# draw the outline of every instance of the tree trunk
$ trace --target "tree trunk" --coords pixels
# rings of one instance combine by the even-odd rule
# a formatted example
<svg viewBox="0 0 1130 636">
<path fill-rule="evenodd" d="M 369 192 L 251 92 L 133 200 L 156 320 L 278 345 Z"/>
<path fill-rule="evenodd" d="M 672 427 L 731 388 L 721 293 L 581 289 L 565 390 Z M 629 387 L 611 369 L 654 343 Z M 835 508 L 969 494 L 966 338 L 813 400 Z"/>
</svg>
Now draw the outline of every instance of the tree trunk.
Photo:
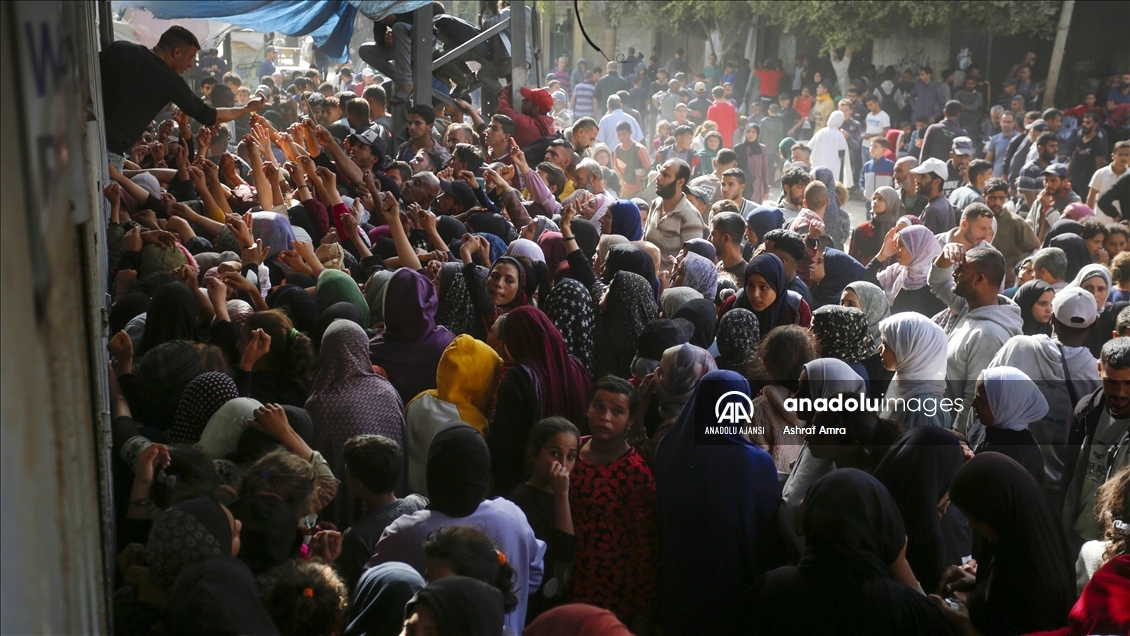
<svg viewBox="0 0 1130 636">
<path fill-rule="evenodd" d="M 1044 88 L 1043 105 L 1045 109 L 1053 107 L 1055 100 L 1068 33 L 1070 29 L 1075 1 L 1071 0 L 1064 0 L 1060 13 L 1056 36 L 1053 48 L 1047 81 Z"/>
<path fill-rule="evenodd" d="M 829 46 L 829 57 L 836 75 L 839 86 L 839 95 L 845 95 L 847 90 L 850 86 L 849 69 L 855 49 L 853 45 L 845 47 L 844 53 L 838 61 L 836 58 L 836 51 L 834 47 Z"/>
</svg>

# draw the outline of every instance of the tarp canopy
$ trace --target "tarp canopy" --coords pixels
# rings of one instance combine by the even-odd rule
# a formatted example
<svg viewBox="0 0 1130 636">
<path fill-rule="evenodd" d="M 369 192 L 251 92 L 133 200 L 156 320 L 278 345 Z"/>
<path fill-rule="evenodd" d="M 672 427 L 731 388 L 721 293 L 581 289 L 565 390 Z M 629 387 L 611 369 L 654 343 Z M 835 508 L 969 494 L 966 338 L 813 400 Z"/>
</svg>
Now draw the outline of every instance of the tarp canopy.
<svg viewBox="0 0 1130 636">
<path fill-rule="evenodd" d="M 311 36 L 316 47 L 334 61 L 343 62 L 348 59 L 348 47 L 353 31 L 357 10 L 370 19 L 378 20 L 392 13 L 407 12 L 431 3 L 429 0 L 300 0 L 288 2 L 257 0 L 166 1 L 154 0 L 125 0 L 118 5 L 146 9 L 157 19 L 204 19 L 221 20 L 245 28 L 264 33 L 277 32 L 290 36 Z"/>
</svg>

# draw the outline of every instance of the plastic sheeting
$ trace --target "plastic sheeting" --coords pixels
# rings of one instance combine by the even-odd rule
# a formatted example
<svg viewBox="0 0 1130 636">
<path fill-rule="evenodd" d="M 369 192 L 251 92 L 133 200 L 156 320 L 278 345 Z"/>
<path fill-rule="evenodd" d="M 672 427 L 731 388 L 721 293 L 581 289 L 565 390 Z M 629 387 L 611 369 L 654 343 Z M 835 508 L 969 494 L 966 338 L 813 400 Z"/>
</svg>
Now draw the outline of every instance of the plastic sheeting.
<svg viewBox="0 0 1130 636">
<path fill-rule="evenodd" d="M 319 49 L 334 61 L 345 61 L 348 57 L 348 47 L 357 10 L 352 4 L 343 0 L 301 0 L 294 2 L 274 2 L 258 0 L 187 1 L 126 0 L 119 5 L 147 9 L 156 19 L 206 19 L 221 20 L 248 29 L 264 33 L 277 32 L 292 36 L 311 36 Z"/>
</svg>

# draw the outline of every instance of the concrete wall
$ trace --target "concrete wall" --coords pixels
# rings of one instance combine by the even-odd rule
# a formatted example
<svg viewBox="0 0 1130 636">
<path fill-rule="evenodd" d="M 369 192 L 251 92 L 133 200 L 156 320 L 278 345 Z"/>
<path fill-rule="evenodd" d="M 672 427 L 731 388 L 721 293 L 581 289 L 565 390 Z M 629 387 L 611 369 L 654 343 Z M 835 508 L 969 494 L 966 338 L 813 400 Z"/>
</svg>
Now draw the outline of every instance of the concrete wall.
<svg viewBox="0 0 1130 636">
<path fill-rule="evenodd" d="M 933 32 L 930 36 L 920 35 L 910 38 L 904 36 L 893 36 L 874 40 L 872 60 L 876 67 L 893 65 L 899 69 L 916 69 L 922 66 L 931 66 L 935 72 L 935 79 L 940 79 L 940 71 L 950 65 L 950 29 Z"/>
<path fill-rule="evenodd" d="M 19 41 L 0 50 L 0 108 L 5 125 L 0 128 L 0 143 L 5 150 L 0 178 L 0 221 L 2 225 L 0 355 L 0 458 L 0 550 L 4 556 L 0 577 L 0 632 L 7 634 L 104 634 L 109 628 L 105 589 L 104 533 L 100 508 L 99 454 L 104 447 L 106 429 L 100 416 L 105 374 L 100 333 L 102 261 L 89 255 L 102 253 L 99 176 L 104 157 L 100 123 L 101 100 L 89 98 L 97 81 L 95 22 L 97 3 L 41 2 L 6 2 L 0 9 L 3 34 L 19 34 Z"/>
</svg>

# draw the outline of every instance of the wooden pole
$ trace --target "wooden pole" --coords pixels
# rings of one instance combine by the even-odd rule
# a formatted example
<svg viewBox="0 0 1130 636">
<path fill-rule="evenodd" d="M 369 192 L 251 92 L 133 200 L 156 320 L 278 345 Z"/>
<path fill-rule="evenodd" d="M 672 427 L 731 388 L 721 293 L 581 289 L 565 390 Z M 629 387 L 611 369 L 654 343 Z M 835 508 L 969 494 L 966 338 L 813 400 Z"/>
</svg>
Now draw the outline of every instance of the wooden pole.
<svg viewBox="0 0 1130 636">
<path fill-rule="evenodd" d="M 1043 108 L 1047 109 L 1053 107 L 1065 51 L 1066 43 L 1070 27 L 1075 0 L 1064 0 L 1062 6 L 1049 68 L 1048 76 L 1043 96 Z"/>
</svg>

